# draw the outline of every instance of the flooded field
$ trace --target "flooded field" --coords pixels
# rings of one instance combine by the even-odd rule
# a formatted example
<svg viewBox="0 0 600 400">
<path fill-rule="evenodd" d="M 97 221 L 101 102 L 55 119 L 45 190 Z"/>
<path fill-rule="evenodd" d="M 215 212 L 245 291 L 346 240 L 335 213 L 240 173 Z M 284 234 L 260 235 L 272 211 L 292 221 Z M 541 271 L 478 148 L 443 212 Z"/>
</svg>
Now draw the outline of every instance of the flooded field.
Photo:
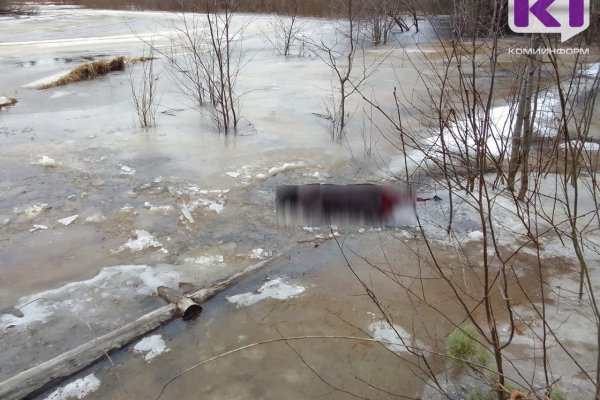
<svg viewBox="0 0 600 400">
<path fill-rule="evenodd" d="M 419 203 L 417 209 L 422 226 L 373 229 L 366 227 L 278 228 L 275 210 L 275 188 L 282 183 L 389 183 L 408 166 L 390 137 L 365 123 L 367 111 L 357 97 L 350 100 L 349 133 L 343 142 L 332 141 L 324 111 L 324 101 L 331 92 L 332 71 L 314 55 L 279 57 L 263 38 L 272 16 L 239 15 L 245 60 L 237 90 L 243 94 L 240 126 L 235 134 L 218 132 L 211 120 L 191 107 L 168 72 L 168 61 L 159 57 L 154 62 L 160 96 L 155 128 L 139 129 L 132 106 L 131 85 L 143 72 L 141 63 L 94 80 L 43 90 L 37 90 L 81 63 L 120 56 L 137 57 L 146 54 L 145 40 L 167 49 L 177 17 L 171 13 L 86 10 L 74 7 L 45 5 L 38 15 L 23 19 L 0 18 L 0 94 L 19 101 L 0 110 L 0 382 L 101 335 L 165 304 L 156 294 L 156 287 L 203 286 L 280 253 L 285 257 L 205 304 L 202 316 L 195 321 L 174 321 L 59 386 L 38 394 L 40 399 L 162 399 L 347 398 L 433 398 L 431 374 L 448 383 L 455 378 L 444 363 L 445 341 L 452 324 L 464 312 L 435 268 L 448 269 L 466 293 L 479 290 L 478 274 L 464 275 L 465 268 L 477 269 L 483 249 L 478 217 L 466 199 L 450 202 L 446 191 L 427 179 L 420 180 L 416 191 L 423 197 L 441 196 L 441 201 Z M 556 311 L 549 320 L 557 325 L 557 337 L 573 336 L 573 356 L 562 354 L 554 343 L 556 373 L 577 397 L 591 394 L 590 381 L 573 372 L 573 360 L 593 371 L 597 346 L 594 335 L 585 333 L 593 317 L 579 309 L 574 299 L 579 275 L 573 249 L 551 234 L 537 248 L 513 233 L 520 221 L 513 206 L 499 197 L 494 214 L 507 230 L 498 230 L 499 254 L 519 249 L 507 281 L 524 285 L 531 297 L 515 293 L 515 305 L 543 300 L 539 276 L 526 267 L 542 257 L 554 287 L 568 292 L 547 294 Z M 430 25 L 424 24 L 421 34 L 401 36 L 402 45 L 365 48 L 364 59 L 380 63 L 368 87 L 383 104 L 392 104 L 392 87 L 398 84 L 418 98 L 428 91 L 419 81 L 419 60 L 409 54 L 439 51 Z M 521 384 L 540 367 L 535 342 L 539 325 L 530 324 L 507 349 L 515 362 L 507 373 Z M 335 20 L 305 19 L 303 27 L 305 37 L 326 37 L 334 30 Z M 592 229 L 587 256 L 592 277 L 598 275 L 598 235 Z M 582 196 L 582 209 L 589 213 L 597 206 L 592 199 Z M 538 316 L 523 307 L 519 321 L 534 321 Z M 362 281 L 374 288 L 381 303 L 366 295 Z M 456 228 L 451 236 L 445 229 L 451 217 Z M 475 319 L 485 320 L 484 311 L 474 308 Z M 510 120 L 498 104 L 499 120 Z M 505 76 L 498 85 L 508 85 L 514 78 Z M 538 190 L 552 192 L 552 181 Z M 499 324 L 508 324 L 508 316 L 502 313 Z M 205 361 L 179 378 L 178 373 Z M 415 163 L 423 155 L 414 149 Z M 413 345 L 425 353 L 410 352 Z"/>
</svg>

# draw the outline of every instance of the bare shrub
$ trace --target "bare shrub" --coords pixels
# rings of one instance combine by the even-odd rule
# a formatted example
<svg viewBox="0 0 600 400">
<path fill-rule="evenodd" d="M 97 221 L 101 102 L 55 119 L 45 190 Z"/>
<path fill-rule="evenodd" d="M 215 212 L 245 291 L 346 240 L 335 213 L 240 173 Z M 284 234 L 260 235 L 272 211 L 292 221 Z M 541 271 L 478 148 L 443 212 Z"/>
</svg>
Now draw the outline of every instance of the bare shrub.
<svg viewBox="0 0 600 400">
<path fill-rule="evenodd" d="M 177 20 L 170 27 L 174 34 L 170 39 L 170 45 L 167 49 L 154 47 L 154 51 L 163 56 L 169 64 L 171 77 L 181 92 L 199 109 L 207 113 L 215 123 L 220 131 L 228 132 L 237 128 L 240 117 L 240 98 L 235 90 L 237 79 L 243 65 L 242 38 L 245 26 L 235 29 L 232 25 L 233 16 L 239 4 L 236 0 L 206 2 L 205 15 L 183 12 L 177 14 Z"/>
<path fill-rule="evenodd" d="M 285 14 L 271 17 L 269 21 L 270 32 L 264 34 L 265 38 L 280 55 L 289 56 L 292 49 L 296 42 L 300 40 L 300 36 L 305 24 L 298 20 L 298 12 L 300 1 L 298 0 L 293 1 L 291 12 Z M 302 55 L 302 49 L 300 49 L 298 54 Z"/>
<path fill-rule="evenodd" d="M 141 58 L 149 60 L 141 65 L 142 71 L 139 80 L 136 82 L 130 67 L 129 72 L 129 79 L 132 97 L 132 105 L 138 119 L 139 126 L 143 128 L 148 128 L 155 125 L 155 120 L 158 104 L 158 95 L 157 91 L 158 75 L 154 71 L 154 51 L 150 46 L 149 57 L 144 56 Z"/>
</svg>

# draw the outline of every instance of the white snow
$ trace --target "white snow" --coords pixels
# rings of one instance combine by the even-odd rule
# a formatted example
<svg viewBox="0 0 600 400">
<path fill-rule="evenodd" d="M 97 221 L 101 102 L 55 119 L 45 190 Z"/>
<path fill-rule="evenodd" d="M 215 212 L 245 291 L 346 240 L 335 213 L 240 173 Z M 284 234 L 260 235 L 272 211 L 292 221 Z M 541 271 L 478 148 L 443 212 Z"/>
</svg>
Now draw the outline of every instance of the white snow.
<svg viewBox="0 0 600 400">
<path fill-rule="evenodd" d="M 586 75 L 590 76 L 594 76 L 598 74 L 600 71 L 600 63 L 593 63 L 595 64 L 590 64 L 590 65 L 586 71 Z"/>
<path fill-rule="evenodd" d="M 216 212 L 217 214 L 221 214 L 223 212 L 224 208 L 225 207 L 221 204 L 217 203 L 214 203 L 209 205 L 209 209 Z"/>
<path fill-rule="evenodd" d="M 252 249 L 250 254 L 250 258 L 255 259 L 260 259 L 270 257 L 272 254 L 272 252 L 265 250 L 261 248 L 255 248 L 257 249 Z"/>
<path fill-rule="evenodd" d="M 45 230 L 49 229 L 49 227 L 45 225 L 34 224 L 32 229 L 28 230 L 31 232 L 34 232 L 40 230 Z"/>
<path fill-rule="evenodd" d="M 52 166 L 56 166 L 57 164 L 55 160 L 45 155 L 43 155 L 36 163 L 37 165 L 48 166 L 46 167 Z"/>
<path fill-rule="evenodd" d="M 473 241 L 479 241 L 483 240 L 483 232 L 479 231 L 473 231 L 468 234 L 468 239 L 469 239 Z"/>
<path fill-rule="evenodd" d="M 65 226 L 68 226 L 74 222 L 78 217 L 80 215 L 76 214 L 71 216 L 63 218 L 57 221 Z"/>
<path fill-rule="evenodd" d="M 8 105 L 12 103 L 12 100 L 9 98 L 5 96 L 0 96 L 0 106 Z"/>
<path fill-rule="evenodd" d="M 158 248 L 164 245 L 155 238 L 155 237 L 145 230 L 136 230 L 135 233 L 136 238 L 130 240 L 120 247 L 118 251 L 122 251 L 128 248 L 133 251 L 138 252 L 150 248 Z"/>
<path fill-rule="evenodd" d="M 174 208 L 170 205 L 156 206 L 148 202 L 144 202 L 144 207 L 148 209 L 152 212 L 159 212 L 164 214 L 167 213 L 171 212 Z"/>
<path fill-rule="evenodd" d="M 132 176 L 136 174 L 136 170 L 133 168 L 129 167 L 125 165 L 122 165 L 120 168 L 120 174 L 124 176 Z"/>
<path fill-rule="evenodd" d="M 78 399 L 82 399 L 99 389 L 101 381 L 93 374 L 91 374 L 83 378 L 78 379 L 64 386 L 57 389 L 44 399 L 46 400 L 59 400 Z"/>
<path fill-rule="evenodd" d="M 15 207 L 14 210 L 15 214 L 19 215 L 24 214 L 27 218 L 32 219 L 40 215 L 41 212 L 49 208 L 49 205 L 46 203 L 38 203 L 31 206 L 25 208 L 21 208 Z"/>
<path fill-rule="evenodd" d="M 161 354 L 170 350 L 166 345 L 161 335 L 154 335 L 143 338 L 135 345 L 133 349 L 134 353 L 139 354 L 144 354 L 145 361 L 149 362 Z"/>
<path fill-rule="evenodd" d="M 106 220 L 106 218 L 101 212 L 97 212 L 93 214 L 87 217 L 86 217 L 85 221 L 91 223 L 98 223 L 102 222 Z"/>
<path fill-rule="evenodd" d="M 237 305 L 238 307 L 243 306 L 250 306 L 262 300 L 269 298 L 280 300 L 283 300 L 295 297 L 304 292 L 306 288 L 302 286 L 285 283 L 282 278 L 277 278 L 271 280 L 264 284 L 254 293 L 244 293 L 228 297 L 226 298 L 229 302 Z"/>
<path fill-rule="evenodd" d="M 235 171 L 233 172 L 226 172 L 226 176 L 227 175 L 233 178 L 238 178 L 240 176 L 240 172 Z"/>
<path fill-rule="evenodd" d="M 272 176 L 276 175 L 280 173 L 289 171 L 304 166 L 304 162 L 298 162 L 296 163 L 285 163 L 279 166 L 275 166 L 271 168 L 268 170 L 268 174 Z"/>
<path fill-rule="evenodd" d="M 70 72 L 66 69 L 65 71 L 34 81 L 27 84 L 23 85 L 24 88 L 37 88 L 44 85 L 48 85 L 53 83 L 54 82 L 55 82 Z M 2 43 L 0 43 L 0 46 L 2 46 Z"/>
<path fill-rule="evenodd" d="M 412 335 L 403 328 L 395 324 L 391 325 L 386 321 L 377 321 L 369 324 L 369 330 L 373 336 L 373 339 L 387 343 L 387 347 L 397 353 L 408 352 L 410 350 L 424 349 L 424 344 L 418 340 L 413 340 Z"/>
<path fill-rule="evenodd" d="M 594 151 L 600 151 L 600 143 L 588 142 L 581 142 L 574 140 L 571 141 L 571 145 L 575 150 Z M 568 148 L 567 143 L 563 143 L 559 146 L 564 149 Z"/>
</svg>

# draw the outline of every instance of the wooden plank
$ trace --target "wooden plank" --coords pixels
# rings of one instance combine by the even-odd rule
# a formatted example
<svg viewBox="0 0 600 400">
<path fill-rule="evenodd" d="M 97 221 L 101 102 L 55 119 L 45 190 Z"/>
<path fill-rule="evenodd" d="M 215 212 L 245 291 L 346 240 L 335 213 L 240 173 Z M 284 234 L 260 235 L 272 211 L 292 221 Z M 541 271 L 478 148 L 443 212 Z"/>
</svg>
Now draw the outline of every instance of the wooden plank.
<svg viewBox="0 0 600 400">
<path fill-rule="evenodd" d="M 149 333 L 178 316 L 179 312 L 176 304 L 168 304 L 137 319 L 109 333 L 95 339 L 39 365 L 22 372 L 0 384 L 0 399 L 7 400 L 16 400 L 29 397 L 50 389 L 61 382 L 105 357 L 109 352 L 114 351 Z M 230 287 L 261 268 L 281 258 L 292 247 L 288 247 L 278 255 L 250 266 L 241 271 L 185 297 L 192 299 L 198 303 L 202 303 Z"/>
</svg>

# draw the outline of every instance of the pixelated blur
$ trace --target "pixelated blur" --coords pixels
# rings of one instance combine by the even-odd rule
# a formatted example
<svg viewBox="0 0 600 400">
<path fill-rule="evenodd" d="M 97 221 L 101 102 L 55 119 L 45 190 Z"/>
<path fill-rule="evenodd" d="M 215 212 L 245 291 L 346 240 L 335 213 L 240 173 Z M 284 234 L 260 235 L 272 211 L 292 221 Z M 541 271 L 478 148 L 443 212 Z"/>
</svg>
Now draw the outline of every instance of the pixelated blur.
<svg viewBox="0 0 600 400">
<path fill-rule="evenodd" d="M 416 220 L 415 207 L 416 198 L 411 188 L 407 187 L 387 186 L 368 184 L 336 185 L 329 184 L 308 184 L 304 185 L 282 185 L 277 188 L 276 195 L 277 214 L 280 226 L 294 226 L 305 225 L 309 226 L 328 225 L 347 226 L 351 225 L 379 227 L 388 226 L 414 225 Z"/>
</svg>

